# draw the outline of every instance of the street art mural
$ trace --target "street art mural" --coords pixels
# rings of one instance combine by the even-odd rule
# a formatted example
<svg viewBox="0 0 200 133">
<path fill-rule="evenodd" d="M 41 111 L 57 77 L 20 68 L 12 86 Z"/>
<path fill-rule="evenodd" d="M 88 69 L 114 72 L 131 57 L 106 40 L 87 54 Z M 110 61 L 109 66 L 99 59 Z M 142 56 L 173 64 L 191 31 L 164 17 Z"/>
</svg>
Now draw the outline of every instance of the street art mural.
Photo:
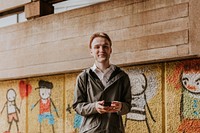
<svg viewBox="0 0 200 133">
<path fill-rule="evenodd" d="M 145 75 L 141 73 L 142 74 L 137 74 L 132 76 L 131 80 L 132 88 L 132 100 L 131 104 L 132 104 L 131 112 L 127 114 L 127 117 L 125 118 L 129 119 L 141 121 L 145 121 L 146 125 L 148 129 L 148 132 L 151 133 L 150 126 L 149 128 L 148 120 L 146 114 L 148 112 L 150 114 L 151 118 L 155 123 L 156 121 L 153 116 L 149 106 L 148 105 L 146 93 L 147 87 L 147 79 Z M 155 87 L 157 88 L 158 87 L 154 86 Z"/>
<path fill-rule="evenodd" d="M 39 110 L 38 121 L 40 124 L 40 133 L 42 132 L 41 129 L 42 123 L 46 118 L 48 121 L 49 125 L 53 126 L 52 127 L 52 132 L 55 133 L 54 124 L 55 123 L 54 116 L 52 113 L 52 106 L 53 108 L 56 113 L 57 117 L 59 117 L 58 111 L 54 103 L 52 98 L 51 97 L 52 90 L 53 88 L 53 83 L 48 81 L 41 80 L 38 82 L 38 86 L 40 87 L 35 88 L 36 90 L 39 89 L 39 92 L 40 98 L 33 106 L 32 104 L 31 110 L 33 110 L 37 105 L 39 106 Z"/>
<path fill-rule="evenodd" d="M 14 132 L 19 133 L 24 132 L 26 119 L 25 120 L 26 114 L 26 99 L 32 91 L 32 86 L 25 81 L 23 80 L 12 80 L 14 81 L 9 81 L 1 82 L 0 84 L 1 94 L 0 94 L 2 97 L 1 101 L 5 103 L 3 104 L 2 102 L 0 105 L 2 108 L 0 114 L 0 127 L 1 125 L 0 132 L 3 133 L 9 133 Z M 3 98 L 4 95 L 6 98 L 6 102 Z M 6 125 L 6 128 L 3 128 L 3 125 Z M 5 89 L 8 88 L 10 89 Z"/>
<path fill-rule="evenodd" d="M 76 113 L 75 114 L 74 118 L 74 122 L 73 126 L 75 129 L 79 129 L 81 125 L 83 117 L 80 115 Z M 68 103 L 66 110 L 67 113 L 72 114 L 72 110 L 73 110 L 71 105 L 69 104 Z"/>
<path fill-rule="evenodd" d="M 79 129 L 82 123 L 82 121 L 83 117 L 80 115 L 76 113 L 74 119 L 74 127 L 75 129 Z"/>
<path fill-rule="evenodd" d="M 172 85 L 174 89 L 181 92 L 180 99 L 180 123 L 178 126 L 177 130 L 178 132 L 191 133 L 199 133 L 200 131 L 200 83 L 200 60 L 188 60 L 184 61 L 178 62 L 174 64 L 174 69 L 170 71 L 170 74 L 168 74 L 167 79 L 168 83 Z"/>
<path fill-rule="evenodd" d="M 13 122 L 16 124 L 17 129 L 17 133 L 21 133 L 19 132 L 19 128 L 18 124 L 19 120 L 18 113 L 20 113 L 20 110 L 16 103 L 16 100 L 17 96 L 16 91 L 12 88 L 10 88 L 7 92 L 6 96 L 7 100 L 4 105 L 2 110 L 1 111 L 1 115 L 6 107 L 7 113 L 7 119 L 9 126 L 8 130 L 3 133 L 10 133 L 10 132 Z"/>
<path fill-rule="evenodd" d="M 157 114 L 157 112 L 153 112 L 151 109 L 152 107 L 147 103 L 150 101 L 159 93 L 159 90 L 161 90 L 160 84 L 161 72 L 160 66 L 148 66 L 144 67 L 128 68 L 126 71 L 128 74 L 130 78 L 131 85 L 132 99 L 131 103 L 132 105 L 131 112 L 126 115 L 125 124 L 126 126 L 128 120 L 140 122 L 144 122 L 143 126 L 143 130 L 144 130 L 144 126 L 146 126 L 145 132 L 151 133 L 152 132 L 151 127 L 153 127 L 149 125 L 149 121 L 151 121 L 151 123 L 155 125 L 157 120 L 156 119 L 154 116 L 154 113 Z"/>
<path fill-rule="evenodd" d="M 75 112 L 72 108 L 74 92 L 74 88 L 76 83 L 76 79 L 79 73 L 74 73 L 72 74 L 66 74 L 65 77 L 65 81 L 66 95 L 66 99 L 65 97 L 66 101 L 66 133 L 78 133 L 79 131 L 80 126 L 82 121 L 82 116 L 79 115 L 75 113 Z"/>
<path fill-rule="evenodd" d="M 0 104 L 0 127 L 1 125 L 0 132 L 3 133 L 22 133 L 29 132 L 27 133 L 44 132 L 65 132 L 64 126 L 66 121 L 63 119 L 64 103 L 64 93 L 63 95 L 64 89 L 64 75 L 59 76 L 50 76 L 34 78 L 19 80 L 4 81 L 0 82 L 0 93 L 1 97 Z M 32 88 L 36 88 L 33 92 Z M 44 78 L 46 80 L 40 80 Z M 50 105 L 50 108 L 47 107 Z M 50 109 L 50 113 L 48 112 Z M 52 91 L 55 90 L 57 91 Z"/>
<path fill-rule="evenodd" d="M 123 116 L 123 119 L 125 126 L 126 133 L 159 133 L 163 132 L 170 133 L 200 133 L 200 119 L 200 59 L 194 59 L 190 60 L 187 60 L 146 65 L 127 67 L 122 68 L 126 71 L 130 78 L 132 95 L 132 105 L 131 112 Z M 73 102 L 74 88 L 78 73 L 73 73 L 69 74 L 31 78 L 21 80 L 5 81 L 0 81 L 0 93 L 1 97 L 0 104 L 0 133 L 14 133 L 26 133 L 24 132 L 32 133 L 38 132 L 45 133 L 79 133 L 79 128 L 82 122 L 82 116 L 75 113 L 71 106 Z"/>
<path fill-rule="evenodd" d="M 24 99 L 24 98 L 28 97 L 31 92 L 32 92 L 32 88 L 31 84 L 23 80 L 21 80 L 20 79 L 19 84 L 18 86 L 21 99 L 20 106 L 21 108 L 22 102 Z"/>
<path fill-rule="evenodd" d="M 66 97 L 65 96 L 65 86 L 64 75 L 54 75 L 52 76 L 45 76 L 41 77 L 29 78 L 27 79 L 31 85 L 33 89 L 32 93 L 28 96 L 27 107 L 27 111 L 28 115 L 27 120 L 28 125 L 27 127 L 28 133 L 62 133 L 66 133 L 65 128 L 65 121 L 64 116 L 65 118 L 66 107 L 67 107 L 64 101 Z"/>
</svg>

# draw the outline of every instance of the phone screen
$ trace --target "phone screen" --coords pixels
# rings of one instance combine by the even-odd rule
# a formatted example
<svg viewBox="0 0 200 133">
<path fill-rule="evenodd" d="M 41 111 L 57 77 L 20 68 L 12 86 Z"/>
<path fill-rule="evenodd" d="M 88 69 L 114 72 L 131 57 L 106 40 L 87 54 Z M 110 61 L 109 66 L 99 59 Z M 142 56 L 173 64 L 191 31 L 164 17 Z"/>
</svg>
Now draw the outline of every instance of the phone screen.
<svg viewBox="0 0 200 133">
<path fill-rule="evenodd" d="M 111 102 L 104 102 L 104 106 L 111 106 Z"/>
</svg>

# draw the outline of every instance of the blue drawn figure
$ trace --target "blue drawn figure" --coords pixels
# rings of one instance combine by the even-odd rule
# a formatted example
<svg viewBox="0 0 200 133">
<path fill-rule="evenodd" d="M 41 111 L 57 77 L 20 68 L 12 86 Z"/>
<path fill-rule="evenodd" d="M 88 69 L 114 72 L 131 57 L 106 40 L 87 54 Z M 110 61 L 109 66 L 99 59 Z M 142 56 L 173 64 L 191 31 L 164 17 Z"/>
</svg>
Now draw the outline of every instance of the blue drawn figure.
<svg viewBox="0 0 200 133">
<path fill-rule="evenodd" d="M 54 127 L 54 123 L 55 123 L 54 117 L 51 110 L 51 105 L 53 105 L 53 107 L 58 117 L 59 117 L 56 107 L 51 98 L 50 99 L 52 88 L 53 88 L 53 84 L 52 83 L 48 81 L 40 80 L 38 84 L 39 84 L 39 87 L 35 89 L 39 89 L 40 99 L 32 106 L 31 110 L 33 110 L 33 109 L 39 102 L 39 111 L 38 120 L 40 124 L 40 133 L 41 133 L 41 126 L 42 122 L 44 119 L 48 119 L 49 126 L 50 125 L 52 125 L 52 129 L 53 133 L 55 133 Z"/>
<path fill-rule="evenodd" d="M 17 129 L 17 133 L 21 133 L 19 132 L 18 121 L 19 123 L 18 113 L 20 113 L 20 109 L 17 107 L 16 102 L 16 95 L 17 97 L 15 90 L 11 88 L 11 90 L 10 88 L 7 92 L 7 96 L 6 94 L 7 101 L 6 101 L 2 110 L 1 113 L 2 114 L 5 107 L 7 108 L 7 115 L 9 126 L 8 131 L 3 132 L 6 133 L 10 133 L 11 128 L 13 121 L 15 121 Z"/>
<path fill-rule="evenodd" d="M 81 127 L 83 117 L 80 115 L 76 113 L 74 119 L 74 128 L 77 129 L 75 128 L 80 128 L 80 125 Z"/>
<path fill-rule="evenodd" d="M 200 131 L 200 90 L 200 69 L 199 65 L 195 65 L 190 64 L 192 65 L 185 65 L 181 75 L 180 78 L 182 85 L 183 89 L 182 90 L 181 103 L 180 107 L 181 121 L 182 121 L 180 126 L 179 126 L 178 130 L 185 133 L 199 133 Z"/>
<path fill-rule="evenodd" d="M 145 75 L 143 74 L 135 74 L 131 76 L 130 75 L 131 89 L 132 97 L 131 106 L 132 104 L 131 112 L 127 114 L 126 118 L 126 122 L 128 120 L 145 121 L 147 128 L 149 133 L 151 133 L 150 127 L 148 123 L 147 116 L 146 108 L 150 115 L 151 119 L 155 122 L 156 122 L 152 114 L 147 102 L 146 89 L 147 91 L 147 79 Z"/>
<path fill-rule="evenodd" d="M 79 129 L 82 123 L 83 116 L 79 115 L 80 114 L 75 113 L 74 122 L 74 127 L 75 129 Z M 71 108 L 70 104 L 68 104 L 66 109 L 66 113 L 67 112 L 71 114 L 72 113 L 71 110 L 72 106 Z"/>
</svg>

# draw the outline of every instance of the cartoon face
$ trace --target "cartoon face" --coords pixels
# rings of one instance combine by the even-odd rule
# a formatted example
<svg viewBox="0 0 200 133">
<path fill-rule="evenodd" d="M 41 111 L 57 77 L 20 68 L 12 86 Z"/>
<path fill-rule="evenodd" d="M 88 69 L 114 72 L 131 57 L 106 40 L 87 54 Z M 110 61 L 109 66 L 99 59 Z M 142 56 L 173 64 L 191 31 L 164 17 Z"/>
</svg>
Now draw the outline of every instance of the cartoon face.
<svg viewBox="0 0 200 133">
<path fill-rule="evenodd" d="M 44 88 L 40 88 L 40 96 L 42 99 L 46 99 L 50 97 L 51 93 L 51 89 Z"/>
<path fill-rule="evenodd" d="M 146 80 L 146 79 L 144 75 L 145 74 L 139 74 L 132 76 L 130 80 L 131 80 L 131 89 L 132 95 L 139 95 L 141 94 L 145 91 L 146 87 L 146 83 L 147 85 Z"/>
<path fill-rule="evenodd" d="M 9 89 L 7 92 L 7 100 L 10 101 L 14 101 L 16 98 L 16 93 L 14 89 Z"/>
<path fill-rule="evenodd" d="M 182 84 L 184 88 L 185 89 L 194 94 L 200 94 L 200 73 L 193 73 L 195 72 L 188 73 L 190 72 L 186 73 L 183 72 L 181 79 Z"/>
</svg>

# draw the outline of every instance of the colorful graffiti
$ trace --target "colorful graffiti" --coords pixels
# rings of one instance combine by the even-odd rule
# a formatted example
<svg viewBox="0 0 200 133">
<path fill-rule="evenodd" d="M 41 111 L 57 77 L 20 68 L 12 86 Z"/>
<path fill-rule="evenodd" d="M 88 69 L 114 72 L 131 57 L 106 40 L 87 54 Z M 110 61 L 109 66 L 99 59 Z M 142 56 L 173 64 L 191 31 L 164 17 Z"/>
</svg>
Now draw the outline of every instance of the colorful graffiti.
<svg viewBox="0 0 200 133">
<path fill-rule="evenodd" d="M 22 101 L 23 99 L 29 96 L 29 95 L 32 91 L 32 87 L 28 82 L 27 84 L 26 82 L 22 80 L 20 81 L 18 86 L 21 99 L 20 106 L 21 109 Z"/>
<path fill-rule="evenodd" d="M 157 64 L 138 66 L 127 67 L 123 69 L 129 74 L 132 90 L 132 105 L 131 112 L 124 116 L 124 120 L 126 128 L 126 133 L 138 132 L 146 133 L 163 132 L 172 133 L 170 132 L 200 133 L 200 59 L 194 59 L 192 60 L 187 60 Z M 65 77 L 63 75 L 59 76 L 42 77 L 43 81 L 40 77 L 22 80 L 6 81 L 2 81 L 0 85 L 0 95 L 7 97 L 0 100 L 0 123 L 1 127 L 0 132 L 6 133 L 13 132 L 27 132 L 31 133 L 38 132 L 66 132 L 64 133 L 78 132 L 82 121 L 82 116 L 75 113 L 71 106 L 73 99 L 74 88 L 77 74 L 66 74 Z M 59 113 L 57 110 L 63 110 Z M 35 91 L 31 90 L 36 87 Z"/>
<path fill-rule="evenodd" d="M 175 89 L 177 90 L 181 90 L 180 109 L 180 119 L 181 123 L 178 128 L 179 133 L 180 132 L 189 133 L 199 133 L 200 131 L 200 83 L 200 60 L 188 60 L 186 61 L 178 62 L 172 72 L 172 74 L 167 77 L 167 81 L 172 84 L 173 84 Z"/>
<path fill-rule="evenodd" d="M 74 119 L 74 126 L 75 130 L 76 128 L 80 128 L 82 121 L 83 117 L 80 115 L 76 113 Z"/>
<path fill-rule="evenodd" d="M 3 118 L 2 119 L 4 120 L 1 120 L 1 126 L 4 125 L 5 125 L 5 117 L 3 113 L 6 108 L 7 111 L 6 113 L 7 117 L 7 122 L 9 126 L 7 131 L 3 131 L 3 133 L 8 133 L 13 132 L 22 133 L 20 132 L 25 130 L 24 129 L 25 125 L 23 125 L 25 121 L 25 109 L 26 103 L 25 105 L 26 100 L 23 100 L 30 95 L 32 91 L 32 87 L 30 84 L 23 80 L 17 81 L 19 80 L 15 80 L 13 81 L 9 81 L 5 82 L 6 83 L 5 85 L 3 81 L 1 84 L 1 87 L 5 88 L 9 87 L 10 89 L 7 90 L 5 94 L 4 92 L 3 95 L 6 95 L 6 99 L 7 99 L 0 113 Z M 18 93 L 21 99 L 20 104 L 19 103 L 17 99 L 17 97 Z M 15 125 L 17 126 L 13 126 L 13 122 Z M 19 89 L 14 89 L 14 88 L 18 88 Z M 1 130 L 0 132 L 2 132 Z M 19 105 L 21 106 L 18 106 Z"/>
<path fill-rule="evenodd" d="M 39 110 L 38 121 L 40 124 L 40 133 L 41 133 L 41 129 L 42 123 L 44 120 L 45 119 L 47 119 L 50 126 L 51 124 L 52 128 L 52 132 L 55 133 L 54 125 L 55 121 L 54 119 L 54 115 L 52 114 L 51 105 L 53 106 L 54 110 L 56 113 L 57 117 L 59 117 L 57 109 L 51 97 L 51 95 L 53 87 L 53 83 L 48 81 L 40 80 L 38 83 L 39 87 L 38 87 L 34 89 L 39 89 L 39 92 L 40 98 L 33 106 L 32 104 L 31 111 L 35 108 L 38 103 L 39 105 Z"/>
<path fill-rule="evenodd" d="M 131 84 L 132 99 L 131 103 L 132 105 L 131 112 L 126 115 L 126 119 L 125 124 L 126 124 L 128 120 L 136 121 L 140 122 L 144 121 L 148 131 L 148 133 L 151 133 L 149 122 L 150 118 L 155 124 L 156 121 L 151 110 L 151 108 L 148 103 L 158 92 L 159 87 L 158 84 L 158 72 L 155 71 L 145 67 L 141 68 L 134 68 L 127 70 L 127 72 L 129 76 Z M 147 114 L 147 112 L 150 117 L 148 119 Z"/>
<path fill-rule="evenodd" d="M 28 83 L 24 82 L 26 81 L 21 80 L 19 83 L 19 88 L 20 96 L 22 100 L 26 97 L 28 97 L 28 96 L 32 91 L 32 86 Z"/>
<path fill-rule="evenodd" d="M 131 112 L 127 114 L 127 119 L 142 121 L 145 121 L 147 126 L 148 130 L 149 133 L 151 132 L 148 122 L 146 114 L 147 110 L 148 111 L 150 115 L 152 120 L 155 122 L 156 122 L 153 116 L 149 106 L 148 105 L 146 94 L 147 84 L 147 79 L 145 75 L 143 74 L 136 74 L 138 75 L 134 75 L 131 79 L 132 89 L 132 100 L 131 104 L 132 104 Z M 146 105 L 147 109 L 146 111 L 145 107 Z"/>
<path fill-rule="evenodd" d="M 75 113 L 74 120 L 74 124 L 73 128 L 78 129 L 80 128 L 82 122 L 83 116 L 79 115 L 80 114 Z M 72 113 L 72 109 L 71 111 L 72 107 L 72 106 L 69 105 L 71 104 L 68 104 L 66 110 L 66 112 L 70 113 L 71 115 Z"/>
<path fill-rule="evenodd" d="M 7 109 L 7 119 L 9 126 L 8 130 L 3 133 L 10 133 L 10 131 L 12 126 L 13 120 L 16 123 L 17 131 L 19 133 L 19 128 L 18 124 L 19 120 L 18 113 L 20 113 L 20 110 L 16 104 L 16 99 L 17 95 L 15 90 L 12 88 L 10 88 L 7 92 L 6 99 L 7 97 L 7 100 L 4 105 L 3 109 L 1 111 L 1 115 L 6 107 Z"/>
</svg>

